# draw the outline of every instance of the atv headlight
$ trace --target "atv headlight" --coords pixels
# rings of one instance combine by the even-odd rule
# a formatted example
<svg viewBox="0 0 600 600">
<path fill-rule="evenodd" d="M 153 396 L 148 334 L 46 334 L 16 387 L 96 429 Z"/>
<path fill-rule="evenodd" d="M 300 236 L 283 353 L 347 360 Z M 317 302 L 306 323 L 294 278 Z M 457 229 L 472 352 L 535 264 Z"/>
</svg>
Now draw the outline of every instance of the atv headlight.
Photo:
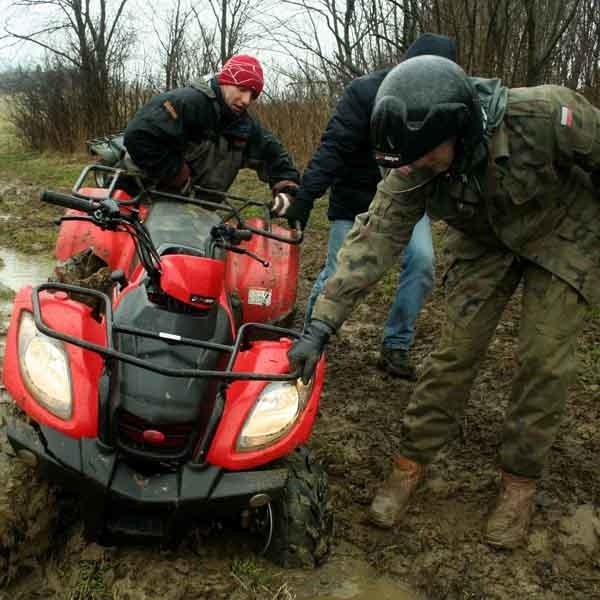
<svg viewBox="0 0 600 600">
<path fill-rule="evenodd" d="M 237 443 L 237 450 L 242 451 L 255 450 L 270 445 L 285 435 L 296 422 L 306 404 L 312 389 L 312 380 L 308 385 L 304 385 L 300 379 L 295 382 L 273 382 L 266 385 L 249 415 L 243 427 Z"/>
<path fill-rule="evenodd" d="M 36 401 L 61 419 L 68 420 L 72 414 L 72 401 L 70 367 L 67 354 L 63 343 L 47 336 L 38 331 L 31 313 L 23 311 L 20 318 L 18 332 L 18 345 L 20 369 L 25 385 Z"/>
</svg>

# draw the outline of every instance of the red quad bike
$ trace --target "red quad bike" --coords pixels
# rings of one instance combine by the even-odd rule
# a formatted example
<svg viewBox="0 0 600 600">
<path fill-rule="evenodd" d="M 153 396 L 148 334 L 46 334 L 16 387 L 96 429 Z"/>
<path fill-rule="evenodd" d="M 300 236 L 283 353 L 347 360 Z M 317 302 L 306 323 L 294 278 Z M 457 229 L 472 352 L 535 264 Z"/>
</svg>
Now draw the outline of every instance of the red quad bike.
<svg viewBox="0 0 600 600">
<path fill-rule="evenodd" d="M 146 190 L 132 197 L 124 191 L 127 172 L 93 164 L 85 169 L 69 195 L 45 190 L 41 200 L 69 208 L 62 218 L 56 253 L 63 259 L 89 246 L 113 269 L 111 297 L 101 291 L 59 282 L 21 288 L 16 297 L 7 337 L 3 381 L 19 415 L 7 420 L 6 433 L 17 459 L 36 466 L 45 481 L 57 482 L 78 495 L 86 536 L 107 544 L 121 537 L 175 543 L 198 522 L 234 519 L 258 535 L 259 547 L 277 563 L 288 566 L 320 564 L 328 554 L 332 529 L 332 514 L 326 475 L 305 447 L 317 412 L 324 374 L 323 356 L 312 380 L 306 387 L 290 369 L 286 353 L 299 332 L 274 325 L 292 312 L 296 293 L 299 233 L 271 223 L 266 203 L 221 194 L 219 202 Z M 84 187 L 90 175 L 111 182 L 107 188 Z M 77 298 L 95 299 L 95 309 Z M 260 212 L 265 216 L 242 218 L 242 214 Z"/>
</svg>

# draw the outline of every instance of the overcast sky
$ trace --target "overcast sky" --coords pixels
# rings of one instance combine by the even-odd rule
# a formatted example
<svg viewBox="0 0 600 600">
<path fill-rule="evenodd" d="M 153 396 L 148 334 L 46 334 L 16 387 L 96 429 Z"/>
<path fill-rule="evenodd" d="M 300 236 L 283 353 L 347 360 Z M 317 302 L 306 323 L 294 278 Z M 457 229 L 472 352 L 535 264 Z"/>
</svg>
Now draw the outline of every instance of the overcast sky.
<svg viewBox="0 0 600 600">
<path fill-rule="evenodd" d="M 60 15 L 55 6 L 50 6 L 41 0 L 36 0 L 37 4 L 35 8 L 18 6 L 15 0 L 0 0 L 0 71 L 21 66 L 30 66 L 43 60 L 45 51 L 35 44 L 2 37 L 6 29 L 22 34 L 47 28 L 53 24 Z M 148 69 L 148 65 L 155 65 L 159 46 L 156 37 L 155 28 L 164 27 L 165 16 L 174 4 L 164 0 L 157 0 L 152 8 L 146 0 L 128 0 L 125 11 L 128 22 L 135 22 L 138 41 L 132 54 L 131 63 L 132 70 Z M 290 66 L 291 60 L 279 44 L 275 42 L 268 32 L 263 30 L 244 51 L 253 53 L 263 62 L 267 76 L 275 76 L 271 65 Z M 265 23 L 269 18 L 269 12 L 280 17 L 292 20 L 297 9 L 285 6 L 275 0 L 261 0 L 272 2 L 271 9 L 260 21 Z M 206 18 L 207 25 L 215 22 L 210 11 L 207 7 L 202 13 Z M 323 42 L 327 34 L 323 24 Z M 297 25 L 302 28 L 302 22 Z"/>
</svg>

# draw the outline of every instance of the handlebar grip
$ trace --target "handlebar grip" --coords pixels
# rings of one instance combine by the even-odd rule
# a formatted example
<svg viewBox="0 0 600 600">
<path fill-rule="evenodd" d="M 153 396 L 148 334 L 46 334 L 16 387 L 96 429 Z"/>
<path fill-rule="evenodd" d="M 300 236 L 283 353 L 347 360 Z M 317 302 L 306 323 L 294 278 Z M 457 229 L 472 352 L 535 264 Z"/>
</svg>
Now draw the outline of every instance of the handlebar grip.
<svg viewBox="0 0 600 600">
<path fill-rule="evenodd" d="M 236 230 L 235 231 L 235 236 L 236 240 L 241 241 L 248 241 L 252 238 L 253 234 L 253 232 L 249 230 L 245 229 L 238 229 Z"/>
<path fill-rule="evenodd" d="M 89 213 L 93 212 L 100 206 L 99 202 L 87 199 L 49 190 L 44 190 L 40 195 L 41 201 L 52 204 Z"/>
</svg>

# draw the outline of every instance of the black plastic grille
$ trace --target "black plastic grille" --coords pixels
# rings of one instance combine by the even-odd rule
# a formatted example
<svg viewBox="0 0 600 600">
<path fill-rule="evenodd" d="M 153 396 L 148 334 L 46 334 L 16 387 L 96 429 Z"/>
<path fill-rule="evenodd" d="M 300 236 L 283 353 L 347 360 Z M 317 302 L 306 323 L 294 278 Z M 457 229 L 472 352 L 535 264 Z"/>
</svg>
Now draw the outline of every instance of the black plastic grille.
<svg viewBox="0 0 600 600">
<path fill-rule="evenodd" d="M 155 456 L 167 458 L 175 458 L 182 457 L 190 451 L 193 442 L 194 432 L 194 423 L 183 423 L 152 424 L 126 411 L 122 410 L 118 413 L 117 424 L 118 441 L 121 448 L 132 451 L 137 455 L 146 454 L 150 457 Z M 148 430 L 158 431 L 164 435 L 164 441 L 159 444 L 146 441 L 143 434 Z"/>
</svg>

